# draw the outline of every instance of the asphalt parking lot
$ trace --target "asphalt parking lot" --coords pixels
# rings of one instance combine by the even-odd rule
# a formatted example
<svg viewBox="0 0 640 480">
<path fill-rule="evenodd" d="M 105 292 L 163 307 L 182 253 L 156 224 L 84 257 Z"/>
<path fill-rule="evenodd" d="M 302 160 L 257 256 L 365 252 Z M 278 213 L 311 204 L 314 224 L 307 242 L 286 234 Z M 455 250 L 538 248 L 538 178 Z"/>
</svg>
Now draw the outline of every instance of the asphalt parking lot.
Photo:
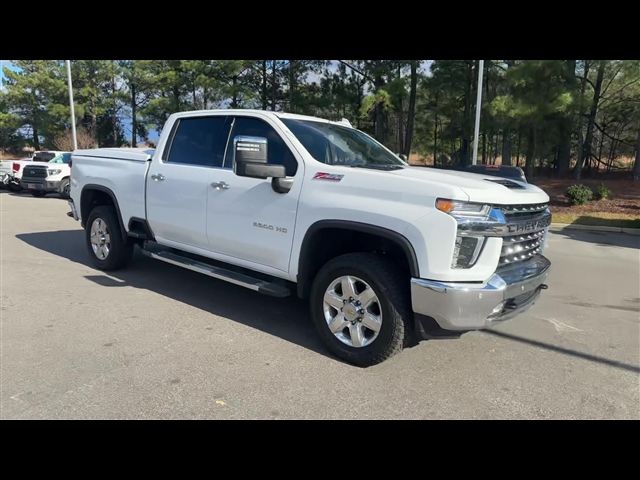
<svg viewBox="0 0 640 480">
<path fill-rule="evenodd" d="M 88 418 L 334 419 L 640 419 L 640 235 L 576 231 L 552 233 L 546 254 L 553 263 L 548 289 L 532 310 L 489 331 L 467 333 L 458 340 L 427 340 L 380 365 L 363 370 L 330 357 L 315 335 L 304 303 L 295 299 L 275 299 L 138 255 L 129 269 L 108 275 L 89 267 L 79 223 L 66 216 L 67 202 L 55 197 L 35 198 L 0 190 L 0 285 L 1 289 L 0 364 L 0 417 L 4 419 L 35 418 Z"/>
</svg>

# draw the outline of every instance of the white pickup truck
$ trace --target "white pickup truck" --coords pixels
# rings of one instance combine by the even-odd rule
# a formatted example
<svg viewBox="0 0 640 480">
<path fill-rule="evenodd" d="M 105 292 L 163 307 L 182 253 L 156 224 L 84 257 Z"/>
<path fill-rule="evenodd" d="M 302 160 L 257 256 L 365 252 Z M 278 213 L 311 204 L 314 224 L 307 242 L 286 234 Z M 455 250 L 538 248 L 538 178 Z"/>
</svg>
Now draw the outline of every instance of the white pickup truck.
<svg viewBox="0 0 640 480">
<path fill-rule="evenodd" d="M 68 198 L 70 189 L 70 168 L 71 152 L 53 151 L 36 151 L 32 157 L 27 159 L 3 161 L 0 165 L 0 183 L 14 190 L 27 190 L 34 196 L 43 196 L 49 193 L 58 193 L 64 198 Z"/>
<path fill-rule="evenodd" d="M 151 257 L 270 295 L 283 297 L 294 293 L 309 300 L 311 317 L 326 347 L 338 357 L 362 367 L 380 362 L 423 337 L 458 336 L 461 332 L 489 327 L 530 307 L 544 288 L 550 263 L 542 254 L 551 217 L 548 207 L 549 198 L 541 189 L 521 181 L 462 172 L 410 166 L 369 136 L 343 123 L 292 114 L 249 110 L 213 110 L 173 114 L 167 120 L 155 151 L 132 149 L 76 150 L 72 158 L 70 216 L 81 220 L 91 261 L 100 270 L 123 268 L 131 258 L 134 244 Z"/>
</svg>

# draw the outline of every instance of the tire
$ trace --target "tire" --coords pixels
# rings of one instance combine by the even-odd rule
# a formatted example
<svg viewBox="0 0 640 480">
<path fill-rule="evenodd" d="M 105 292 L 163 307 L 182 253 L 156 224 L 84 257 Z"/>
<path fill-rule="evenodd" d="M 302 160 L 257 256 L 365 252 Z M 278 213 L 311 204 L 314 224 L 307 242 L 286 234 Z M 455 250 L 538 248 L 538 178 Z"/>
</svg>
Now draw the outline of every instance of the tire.
<svg viewBox="0 0 640 480">
<path fill-rule="evenodd" d="M 46 195 L 46 192 L 40 191 L 33 191 L 35 192 L 30 192 L 32 196 L 37 197 L 42 197 Z"/>
<path fill-rule="evenodd" d="M 61 182 L 59 186 L 59 193 L 61 197 L 65 199 L 69 199 L 70 197 L 70 179 L 68 178 L 64 178 Z"/>
<path fill-rule="evenodd" d="M 322 267 L 316 276 L 311 289 L 310 302 L 311 317 L 324 344 L 333 354 L 349 363 L 362 367 L 374 365 L 383 361 L 401 351 L 411 331 L 412 314 L 408 279 L 394 264 L 391 260 L 381 255 L 366 253 L 344 254 L 331 260 Z M 377 299 L 364 310 L 359 310 L 363 305 L 353 307 L 345 306 L 342 318 L 337 308 L 329 308 L 325 302 L 325 292 L 338 298 L 344 295 L 344 290 L 337 284 L 345 278 L 355 279 L 356 305 L 361 298 L 365 302 L 364 290 L 371 288 Z M 365 321 L 353 320 L 354 308 L 356 309 L 355 315 L 365 314 L 358 318 L 364 319 L 372 311 L 373 318 L 381 318 L 381 324 L 376 323 L 379 332 L 365 328 L 363 336 L 353 335 L 353 328 L 363 328 Z M 337 334 L 331 331 L 329 324 L 332 315 L 335 315 Z M 350 314 L 352 321 L 347 323 L 343 330 L 339 330 L 344 323 L 339 319 L 349 319 Z M 362 346 L 353 346 L 360 342 Z M 338 301 L 333 297 L 332 302 Z"/>
<path fill-rule="evenodd" d="M 86 244 L 91 262 L 96 268 L 106 271 L 121 269 L 127 265 L 132 258 L 133 250 L 133 242 L 123 240 L 119 222 L 118 222 L 116 210 L 111 206 L 104 205 L 95 207 L 89 214 L 85 227 L 85 234 Z M 97 231 L 104 233 L 100 237 L 96 239 L 101 245 L 96 247 L 97 253 L 91 240 L 93 223 L 96 222 Z"/>
</svg>

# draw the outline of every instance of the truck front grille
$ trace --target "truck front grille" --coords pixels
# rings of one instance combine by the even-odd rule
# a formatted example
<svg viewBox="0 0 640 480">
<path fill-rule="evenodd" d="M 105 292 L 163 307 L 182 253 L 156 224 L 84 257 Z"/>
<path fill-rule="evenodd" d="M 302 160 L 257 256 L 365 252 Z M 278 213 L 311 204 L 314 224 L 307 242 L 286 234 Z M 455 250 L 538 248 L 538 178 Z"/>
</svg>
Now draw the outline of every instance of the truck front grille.
<svg viewBox="0 0 640 480">
<path fill-rule="evenodd" d="M 500 258 L 500 266 L 505 265 L 529 259 L 535 255 L 541 253 L 545 238 L 545 229 L 526 234 L 503 237 L 503 245 Z"/>
<path fill-rule="evenodd" d="M 508 235 L 503 237 L 503 245 L 501 253 L 499 266 L 502 266 L 530 259 L 534 256 L 542 252 L 545 239 L 545 228 L 521 234 Z M 533 204 L 499 206 L 504 215 L 507 222 L 519 222 L 531 220 L 535 221 L 548 207 L 547 203 Z"/>
<path fill-rule="evenodd" d="M 499 206 L 507 221 L 520 221 L 535 217 L 537 215 L 545 211 L 548 207 L 547 202 L 542 204 L 508 205 L 503 205 Z"/>
<path fill-rule="evenodd" d="M 47 167 L 41 166 L 26 166 L 23 171 L 22 180 L 26 182 L 27 181 L 31 181 L 36 183 L 42 182 L 47 176 Z"/>
</svg>

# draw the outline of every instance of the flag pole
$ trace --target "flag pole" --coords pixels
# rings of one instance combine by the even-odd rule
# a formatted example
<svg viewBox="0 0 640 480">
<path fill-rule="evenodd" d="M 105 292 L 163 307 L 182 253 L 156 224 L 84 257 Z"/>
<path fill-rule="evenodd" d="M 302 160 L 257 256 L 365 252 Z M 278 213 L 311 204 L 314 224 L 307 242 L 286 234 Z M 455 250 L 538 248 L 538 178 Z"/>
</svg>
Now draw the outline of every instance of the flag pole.
<svg viewBox="0 0 640 480">
<path fill-rule="evenodd" d="M 73 147 L 75 151 L 77 148 L 77 140 L 76 133 L 75 116 L 73 95 L 70 60 L 66 60 L 66 64 L 68 85 L 69 97 L 71 116 L 72 133 Z"/>
<path fill-rule="evenodd" d="M 477 97 L 476 102 L 475 128 L 474 135 L 473 155 L 472 162 L 473 165 L 477 164 L 477 158 L 479 138 L 480 115 L 481 111 L 482 91 L 483 78 L 484 60 L 479 60 L 478 71 Z"/>
</svg>

